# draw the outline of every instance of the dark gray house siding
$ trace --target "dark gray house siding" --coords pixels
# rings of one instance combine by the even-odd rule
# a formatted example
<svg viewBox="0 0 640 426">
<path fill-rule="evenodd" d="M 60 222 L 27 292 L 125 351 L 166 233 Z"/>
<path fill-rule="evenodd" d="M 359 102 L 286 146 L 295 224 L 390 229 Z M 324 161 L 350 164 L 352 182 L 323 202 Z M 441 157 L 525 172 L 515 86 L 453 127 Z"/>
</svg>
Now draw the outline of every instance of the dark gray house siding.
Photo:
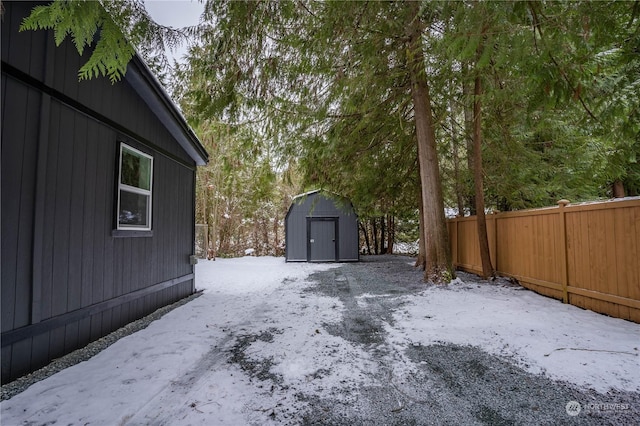
<svg viewBox="0 0 640 426">
<path fill-rule="evenodd" d="M 134 58 L 123 81 L 113 85 L 105 78 L 79 82 L 76 74 L 82 60 L 69 40 L 56 49 L 51 32 L 18 32 L 19 24 L 35 4 L 5 1 L 2 28 L 2 107 L 1 306 L 2 382 L 25 374 L 130 322 L 193 293 L 194 289 L 193 267 L 190 262 L 194 238 L 195 167 L 208 161 L 206 152 L 166 94 L 139 58 Z M 153 157 L 152 231 L 116 231 L 120 143 L 124 143 Z"/>
<path fill-rule="evenodd" d="M 296 262 L 359 261 L 359 244 L 358 219 L 350 201 L 342 197 L 320 190 L 296 196 L 293 201 L 285 218 L 285 237 L 286 241 L 285 252 L 286 261 Z"/>
</svg>

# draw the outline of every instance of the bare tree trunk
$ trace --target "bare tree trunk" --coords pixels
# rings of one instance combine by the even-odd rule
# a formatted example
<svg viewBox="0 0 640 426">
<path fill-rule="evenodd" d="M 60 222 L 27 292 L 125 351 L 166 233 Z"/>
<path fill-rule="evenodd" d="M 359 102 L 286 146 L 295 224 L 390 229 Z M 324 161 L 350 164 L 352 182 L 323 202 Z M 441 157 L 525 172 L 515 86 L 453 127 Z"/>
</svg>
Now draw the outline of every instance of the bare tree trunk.
<svg viewBox="0 0 640 426">
<path fill-rule="evenodd" d="M 395 225 L 394 216 L 392 215 L 387 215 L 387 248 L 386 253 L 389 254 L 393 254 L 393 248 L 395 240 Z"/>
<path fill-rule="evenodd" d="M 614 199 L 615 198 L 623 198 L 626 196 L 625 193 L 625 189 L 622 181 L 620 180 L 615 180 L 612 186 L 613 194 Z"/>
<path fill-rule="evenodd" d="M 385 245 L 386 229 L 386 224 L 385 217 L 384 215 L 380 217 L 381 227 L 380 233 L 381 247 L 381 254 L 385 254 L 387 251 L 387 246 Z"/>
<path fill-rule="evenodd" d="M 232 233 L 230 227 L 230 222 L 231 218 L 227 216 L 226 211 L 231 210 L 228 205 L 229 201 L 227 199 L 222 206 L 218 206 L 218 212 L 216 212 L 216 226 L 217 230 L 218 238 L 217 252 L 225 254 L 229 254 L 231 243 L 231 239 Z M 219 214 L 222 212 L 219 210 L 225 211 L 225 214 Z"/>
<path fill-rule="evenodd" d="M 258 218 L 254 218 L 253 221 L 253 243 L 248 247 L 253 249 L 253 253 L 252 254 L 256 255 L 260 255 L 260 248 L 261 244 L 259 243 L 260 235 L 259 233 L 260 229 L 260 222 Z M 246 251 L 246 246 L 245 249 Z"/>
<path fill-rule="evenodd" d="M 422 194 L 420 190 L 419 197 L 419 201 L 418 205 L 419 207 L 419 247 L 418 256 L 416 260 L 415 266 L 425 270 L 426 266 L 426 253 L 424 234 L 425 236 L 424 227 L 424 218 L 423 209 Z"/>
<path fill-rule="evenodd" d="M 494 271 L 491 263 L 487 232 L 483 187 L 483 177 L 482 158 L 481 143 L 482 139 L 481 128 L 481 104 L 482 86 L 480 77 L 476 75 L 474 89 L 474 130 L 473 134 L 474 148 L 474 170 L 475 192 L 476 209 L 477 229 L 482 267 L 482 275 L 484 279 L 494 276 Z"/>
<path fill-rule="evenodd" d="M 374 254 L 377 255 L 379 254 L 378 236 L 377 231 L 377 227 L 376 218 L 371 218 L 370 222 L 372 226 L 372 230 L 374 246 Z"/>
<path fill-rule="evenodd" d="M 265 216 L 261 218 L 261 226 L 263 233 L 262 238 L 263 236 L 263 243 L 261 246 L 259 255 L 273 255 L 276 253 L 269 250 L 270 245 L 269 242 L 270 237 L 269 232 L 269 218 Z"/>
<path fill-rule="evenodd" d="M 429 88 L 426 77 L 422 37 L 424 27 L 419 17 L 420 2 L 409 2 L 405 3 L 411 8 L 410 20 L 408 24 L 409 45 L 408 54 L 414 112 L 418 149 L 424 218 L 424 232 L 423 237 L 425 241 L 426 257 L 425 280 L 439 284 L 447 283 L 454 277 L 444 211 L 444 207 L 433 120 L 430 99 Z"/>
<path fill-rule="evenodd" d="M 451 116 L 450 114 L 451 137 L 452 154 L 453 158 L 454 177 L 458 216 L 464 216 L 464 205 L 462 187 L 460 180 L 460 170 L 458 146 L 459 141 L 458 140 L 455 128 L 456 126 L 454 114 L 454 109 L 455 105 L 453 93 L 450 93 L 450 103 L 449 101 Z M 451 84 L 451 91 L 453 91 L 453 84 Z"/>
<path fill-rule="evenodd" d="M 361 223 L 360 224 L 360 228 L 363 234 L 365 241 L 366 248 L 368 256 L 369 255 L 371 255 L 371 251 L 370 242 L 369 238 L 368 231 L 365 226 Z"/>
<path fill-rule="evenodd" d="M 471 102 L 465 102 L 464 112 L 465 132 L 465 137 L 467 148 L 467 165 L 469 172 L 473 173 L 475 169 L 474 164 L 474 145 L 473 140 L 474 116 Z M 463 79 L 463 100 L 471 99 L 472 88 L 471 88 L 467 78 Z M 468 195 L 468 207 L 472 216 L 476 214 L 476 205 L 475 196 L 473 193 Z M 468 75 L 470 66 L 468 64 L 464 64 L 464 70 Z"/>
<path fill-rule="evenodd" d="M 207 199 L 210 200 L 211 204 L 209 212 L 207 216 L 207 223 L 211 225 L 208 227 L 210 250 L 211 248 L 211 255 L 214 260 L 217 256 L 219 247 L 217 243 L 218 237 L 220 233 L 220 214 L 219 210 L 220 204 L 217 189 L 213 184 L 208 184 L 206 189 Z"/>
<path fill-rule="evenodd" d="M 218 230 L 218 235 L 219 235 L 217 247 L 216 252 L 223 253 L 223 255 L 229 253 L 229 245 L 227 228 L 229 227 L 224 222 Z M 215 247 L 215 241 L 214 244 Z"/>
<path fill-rule="evenodd" d="M 279 227 L 279 221 L 277 213 L 276 214 L 273 221 L 273 229 L 274 239 L 273 252 L 275 256 L 279 256 L 279 237 L 278 233 Z"/>
<path fill-rule="evenodd" d="M 215 232 L 215 224 L 214 220 L 215 214 L 215 207 L 213 198 L 213 191 L 210 189 L 212 185 L 208 184 L 205 188 L 204 193 L 205 202 L 204 215 L 206 227 L 207 241 L 207 260 L 215 260 L 217 254 Z"/>
</svg>

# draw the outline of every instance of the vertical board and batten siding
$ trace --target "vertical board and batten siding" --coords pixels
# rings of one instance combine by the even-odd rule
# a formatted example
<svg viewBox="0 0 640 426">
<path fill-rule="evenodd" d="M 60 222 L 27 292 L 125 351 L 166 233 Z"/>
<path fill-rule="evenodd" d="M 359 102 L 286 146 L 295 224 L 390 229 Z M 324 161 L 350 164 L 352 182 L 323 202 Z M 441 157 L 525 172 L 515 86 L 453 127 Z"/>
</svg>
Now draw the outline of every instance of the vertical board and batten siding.
<svg viewBox="0 0 640 426">
<path fill-rule="evenodd" d="M 80 58 L 69 39 L 56 49 L 51 32 L 17 31 L 20 21 L 31 11 L 32 3 L 6 2 L 2 29 L 2 62 L 11 66 L 2 69 L 2 284 L 1 288 L 2 350 L 2 382 L 15 378 L 153 311 L 194 292 L 193 269 L 188 257 L 193 253 L 194 218 L 193 214 L 195 161 L 185 152 L 126 80 L 113 85 L 105 77 L 78 83 L 77 72 L 89 53 Z M 140 147 L 154 157 L 153 194 L 153 237 L 114 237 L 118 148 L 121 141 Z M 12 343 L 5 343 L 5 336 L 10 334 Z"/>
<path fill-rule="evenodd" d="M 23 169 L 22 164 L 35 164 L 37 157 L 37 127 L 28 125 L 25 116 L 38 117 L 40 108 L 40 96 L 38 92 L 6 78 L 2 74 L 2 112 L 11 126 L 2 126 L 2 194 L 13 194 L 11 202 L 2 201 L 2 266 L 1 270 L 2 284 L 2 301 L 21 300 L 20 304 L 10 303 L 2 303 L 1 318 L 2 331 L 28 325 L 30 321 L 29 301 L 31 297 L 31 288 L 3 284 L 31 280 L 32 245 L 34 210 L 35 170 Z M 16 109 L 6 107 L 4 100 L 9 96 L 17 96 L 21 101 Z M 10 145 L 3 143 L 19 134 L 23 139 L 23 143 Z"/>
<path fill-rule="evenodd" d="M 295 197 L 285 218 L 285 257 L 287 261 L 298 262 L 305 262 L 309 260 L 308 253 L 308 221 L 314 218 L 318 219 L 325 218 L 336 218 L 338 222 L 338 230 L 337 235 L 338 239 L 337 256 L 336 261 L 359 261 L 359 245 L 358 218 L 350 202 L 345 199 L 338 199 L 318 190 L 306 195 Z"/>
<path fill-rule="evenodd" d="M 542 209 L 493 214 L 487 216 L 489 243 L 493 266 L 499 274 L 516 278 L 524 286 L 537 292 L 572 304 L 587 309 L 640 323 L 640 229 L 640 199 L 625 199 L 606 202 L 571 205 Z M 481 273 L 475 217 L 454 218 L 448 221 L 454 265 L 470 272 Z"/>
</svg>

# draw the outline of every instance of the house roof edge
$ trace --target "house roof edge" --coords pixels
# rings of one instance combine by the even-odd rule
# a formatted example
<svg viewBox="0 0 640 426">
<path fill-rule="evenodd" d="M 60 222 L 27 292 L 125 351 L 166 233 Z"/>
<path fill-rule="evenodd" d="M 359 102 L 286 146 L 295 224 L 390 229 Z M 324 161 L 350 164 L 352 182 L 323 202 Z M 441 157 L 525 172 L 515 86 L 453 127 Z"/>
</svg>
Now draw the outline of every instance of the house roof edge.
<svg viewBox="0 0 640 426">
<path fill-rule="evenodd" d="M 209 160 L 209 155 L 197 136 L 187 122 L 182 113 L 144 61 L 139 54 L 135 54 L 130 63 L 124 78 L 141 97 L 180 145 L 194 161 L 198 166 L 206 165 Z"/>
</svg>

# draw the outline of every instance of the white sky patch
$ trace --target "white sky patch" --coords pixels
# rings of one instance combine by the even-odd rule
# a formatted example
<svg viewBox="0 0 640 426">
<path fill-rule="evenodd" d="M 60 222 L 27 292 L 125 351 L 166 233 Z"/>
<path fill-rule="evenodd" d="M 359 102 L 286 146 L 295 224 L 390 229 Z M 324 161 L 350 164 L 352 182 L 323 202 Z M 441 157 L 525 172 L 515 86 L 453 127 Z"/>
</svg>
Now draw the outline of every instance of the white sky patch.
<svg viewBox="0 0 640 426">
<path fill-rule="evenodd" d="M 177 28 L 198 25 L 201 14 L 204 10 L 204 1 L 190 0 L 146 0 L 145 5 L 146 9 L 151 16 L 160 24 Z"/>
<path fill-rule="evenodd" d="M 204 2 L 193 0 L 147 0 L 145 3 L 146 10 L 156 22 L 162 25 L 178 28 L 182 28 L 197 25 L 204 10 Z M 177 48 L 175 52 L 169 51 L 166 52 L 167 56 L 180 62 L 189 49 L 186 43 Z"/>
</svg>

